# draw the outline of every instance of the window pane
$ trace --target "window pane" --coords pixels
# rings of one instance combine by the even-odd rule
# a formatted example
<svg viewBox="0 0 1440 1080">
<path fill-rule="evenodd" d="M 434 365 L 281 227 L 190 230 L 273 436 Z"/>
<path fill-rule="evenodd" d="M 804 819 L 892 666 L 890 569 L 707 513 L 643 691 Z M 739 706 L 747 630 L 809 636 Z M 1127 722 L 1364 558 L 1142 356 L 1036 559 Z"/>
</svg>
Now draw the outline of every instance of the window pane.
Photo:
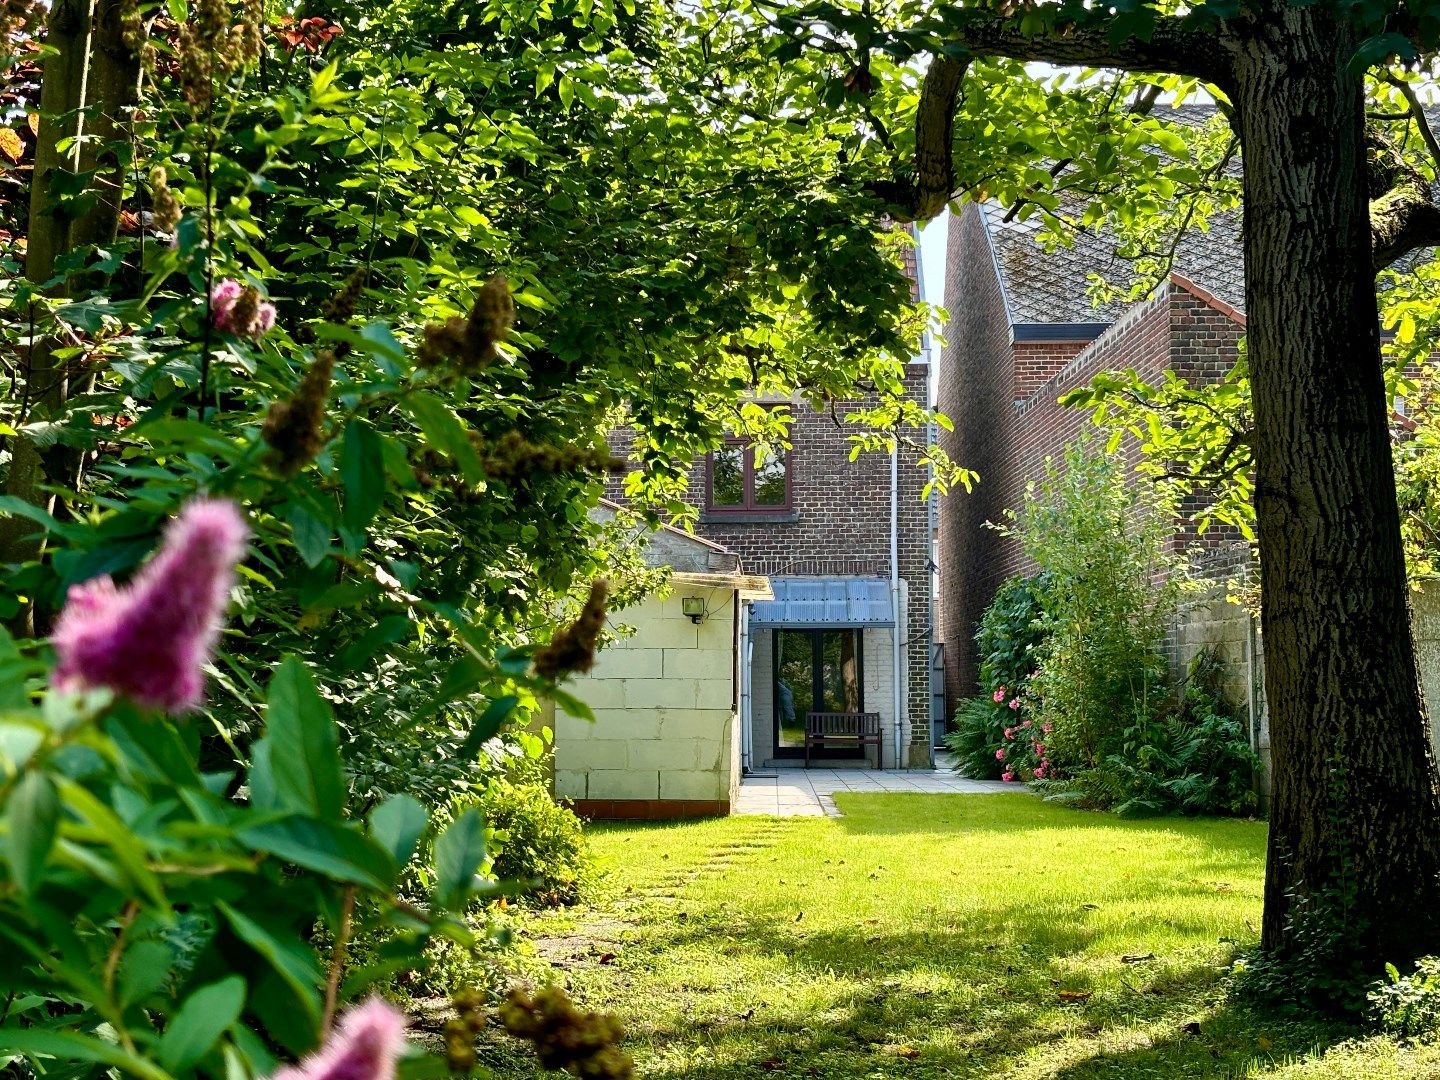
<svg viewBox="0 0 1440 1080">
<path fill-rule="evenodd" d="M 859 680 L 857 630 L 821 631 L 822 687 L 824 695 L 823 710 L 837 712 L 861 712 L 862 698 Z"/>
<path fill-rule="evenodd" d="M 758 447 L 754 450 L 756 464 L 754 482 L 755 505 L 767 507 L 784 506 L 787 501 L 787 463 L 784 455 Z"/>
<path fill-rule="evenodd" d="M 711 506 L 735 507 L 744 505 L 744 453 L 742 447 L 725 447 L 712 455 Z"/>
<path fill-rule="evenodd" d="M 775 645 L 777 652 L 775 702 L 777 745 L 782 748 L 803 748 L 806 715 L 816 707 L 813 701 L 813 632 L 801 630 L 778 630 Z"/>
</svg>

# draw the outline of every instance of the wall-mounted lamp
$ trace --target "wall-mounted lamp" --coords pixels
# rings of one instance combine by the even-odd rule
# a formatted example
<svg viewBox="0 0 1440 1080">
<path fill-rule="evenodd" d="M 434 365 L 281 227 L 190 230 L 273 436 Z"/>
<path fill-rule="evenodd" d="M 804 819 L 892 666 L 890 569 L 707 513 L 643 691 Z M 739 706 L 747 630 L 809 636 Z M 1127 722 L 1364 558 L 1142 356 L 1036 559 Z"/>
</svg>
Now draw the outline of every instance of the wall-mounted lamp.
<svg viewBox="0 0 1440 1080">
<path fill-rule="evenodd" d="M 682 598 L 682 612 L 694 623 L 698 625 L 706 615 L 705 600 L 702 596 L 687 596 Z"/>
</svg>

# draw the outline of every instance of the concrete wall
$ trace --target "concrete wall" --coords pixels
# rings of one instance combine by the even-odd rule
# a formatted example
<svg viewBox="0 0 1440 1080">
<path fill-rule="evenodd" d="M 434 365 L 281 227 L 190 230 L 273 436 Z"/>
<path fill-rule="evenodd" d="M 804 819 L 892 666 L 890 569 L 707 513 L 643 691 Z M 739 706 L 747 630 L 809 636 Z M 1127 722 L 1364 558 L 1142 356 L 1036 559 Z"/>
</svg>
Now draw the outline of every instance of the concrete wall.
<svg viewBox="0 0 1440 1080">
<path fill-rule="evenodd" d="M 637 629 L 634 635 L 612 643 L 600 655 L 593 671 L 576 679 L 572 690 L 596 713 L 594 724 L 561 714 L 556 717 L 556 797 L 572 802 L 579 813 L 599 817 L 676 817 L 727 813 L 739 789 L 738 732 L 734 675 L 735 595 L 731 590 L 678 586 L 668 599 L 651 598 L 624 612 L 624 621 Z M 697 626 L 681 612 L 681 598 L 686 595 L 703 595 L 710 614 Z"/>
<path fill-rule="evenodd" d="M 1216 586 L 1208 595 L 1185 606 L 1177 617 L 1171 644 L 1174 672 L 1177 679 L 1182 678 L 1197 654 L 1204 649 L 1213 649 L 1223 664 L 1222 688 L 1230 702 L 1249 720 L 1251 744 L 1261 757 L 1260 794 L 1262 807 L 1268 802 L 1270 767 L 1270 743 L 1267 714 L 1264 705 L 1264 666 L 1257 621 L 1247 609 L 1226 599 L 1223 587 Z"/>
</svg>

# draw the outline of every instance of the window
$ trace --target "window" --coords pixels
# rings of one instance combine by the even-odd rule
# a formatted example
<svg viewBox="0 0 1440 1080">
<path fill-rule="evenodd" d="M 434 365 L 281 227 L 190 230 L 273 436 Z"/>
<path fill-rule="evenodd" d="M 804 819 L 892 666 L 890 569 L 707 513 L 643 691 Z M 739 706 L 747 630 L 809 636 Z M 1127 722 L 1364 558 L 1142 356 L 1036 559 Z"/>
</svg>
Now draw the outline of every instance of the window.
<svg viewBox="0 0 1440 1080">
<path fill-rule="evenodd" d="M 734 442 L 708 456 L 706 508 L 712 512 L 761 513 L 784 512 L 791 508 L 790 454 L 782 450 L 748 446 Z"/>
<path fill-rule="evenodd" d="M 806 718 L 810 711 L 859 713 L 863 711 L 860 631 L 850 628 L 840 629 L 777 629 L 774 635 L 774 728 L 777 757 L 803 753 Z"/>
</svg>

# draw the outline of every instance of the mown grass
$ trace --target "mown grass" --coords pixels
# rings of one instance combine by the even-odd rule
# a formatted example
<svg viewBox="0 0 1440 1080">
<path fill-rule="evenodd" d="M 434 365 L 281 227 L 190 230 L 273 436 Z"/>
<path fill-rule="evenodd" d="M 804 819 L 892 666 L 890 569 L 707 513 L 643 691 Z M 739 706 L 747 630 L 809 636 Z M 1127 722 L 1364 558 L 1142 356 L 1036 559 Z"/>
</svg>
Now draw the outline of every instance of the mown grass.
<svg viewBox="0 0 1440 1080">
<path fill-rule="evenodd" d="M 841 819 L 739 818 L 663 826 L 596 827 L 590 835 L 609 874 L 609 896 L 590 909 L 538 919 L 528 933 L 558 961 L 556 973 L 586 1005 L 620 1013 L 641 1076 L 699 1080 L 750 1076 L 1032 1078 L 1170 1077 L 1383 1078 L 1440 1077 L 1440 1053 L 1372 1039 L 1336 1045 L 1351 1033 L 1317 1019 L 1256 1013 L 1227 999 L 1226 974 L 1235 953 L 1253 943 L 1260 915 L 1264 824 L 1233 821 L 1127 821 L 1055 807 L 1027 795 L 956 796 L 838 795 Z M 526 1071 L 520 1053 L 497 1049 L 507 1076 Z"/>
</svg>

